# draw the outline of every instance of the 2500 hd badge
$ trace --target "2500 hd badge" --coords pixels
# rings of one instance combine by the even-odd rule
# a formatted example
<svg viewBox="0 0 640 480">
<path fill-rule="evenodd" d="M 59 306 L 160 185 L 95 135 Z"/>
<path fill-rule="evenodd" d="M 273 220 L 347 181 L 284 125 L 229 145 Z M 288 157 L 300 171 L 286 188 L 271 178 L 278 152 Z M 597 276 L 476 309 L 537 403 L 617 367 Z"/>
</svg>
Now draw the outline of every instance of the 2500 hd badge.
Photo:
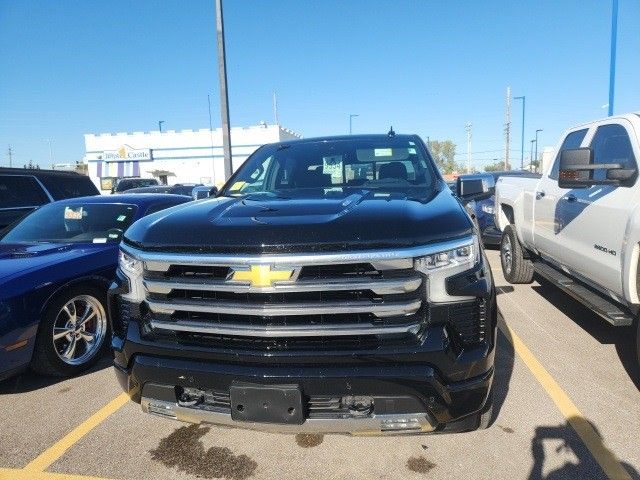
<svg viewBox="0 0 640 480">
<path fill-rule="evenodd" d="M 126 233 L 121 246 L 118 279 L 109 292 L 110 318 L 112 323 L 115 370 L 122 386 L 146 412 L 189 422 L 203 422 L 282 432 L 407 433 L 442 431 L 460 432 L 488 427 L 492 413 L 492 386 L 497 314 L 495 291 L 490 269 L 471 220 L 440 175 L 427 149 L 419 136 L 387 134 L 309 139 L 265 145 L 254 152 L 215 197 L 160 212 L 136 222 Z"/>
</svg>

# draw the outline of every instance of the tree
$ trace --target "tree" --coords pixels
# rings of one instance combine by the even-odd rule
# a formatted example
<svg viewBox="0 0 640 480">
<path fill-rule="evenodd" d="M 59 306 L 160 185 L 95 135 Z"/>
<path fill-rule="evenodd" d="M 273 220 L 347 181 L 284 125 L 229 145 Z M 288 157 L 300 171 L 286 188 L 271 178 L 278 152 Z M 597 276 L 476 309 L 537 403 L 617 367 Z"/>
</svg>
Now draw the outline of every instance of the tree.
<svg viewBox="0 0 640 480">
<path fill-rule="evenodd" d="M 437 141 L 439 140 L 430 140 L 428 143 L 429 150 L 433 157 L 438 167 L 443 174 L 449 174 L 459 170 L 459 165 L 455 163 L 456 144 L 449 140 Z"/>
<path fill-rule="evenodd" d="M 499 171 L 503 171 L 507 170 L 505 166 L 505 162 L 503 161 L 499 161 L 492 164 L 486 165 L 484 168 L 485 171 L 490 172 Z"/>
</svg>

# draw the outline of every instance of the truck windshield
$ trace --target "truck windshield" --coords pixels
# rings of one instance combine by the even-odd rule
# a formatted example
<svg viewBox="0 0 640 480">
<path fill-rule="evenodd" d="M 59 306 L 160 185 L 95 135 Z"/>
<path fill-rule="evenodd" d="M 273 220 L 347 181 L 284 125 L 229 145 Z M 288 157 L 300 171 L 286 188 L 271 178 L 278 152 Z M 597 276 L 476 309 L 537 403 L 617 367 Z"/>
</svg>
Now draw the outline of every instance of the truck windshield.
<svg viewBox="0 0 640 480">
<path fill-rule="evenodd" d="M 133 221 L 137 207 L 129 204 L 100 204 L 94 203 L 80 204 L 76 203 L 67 204 L 61 202 L 46 205 L 30 214 L 12 228 L 0 239 L 0 243 L 60 242 L 67 243 L 112 243 L 120 241 L 122 234 Z"/>
<path fill-rule="evenodd" d="M 257 150 L 243 165 L 222 192 L 223 196 L 274 195 L 286 197 L 303 195 L 311 190 L 329 192 L 346 192 L 352 189 L 401 194 L 413 197 L 425 197 L 430 195 L 436 178 L 431 161 L 420 146 L 410 138 L 383 137 L 371 139 L 344 139 L 297 142 L 286 144 L 268 145 Z"/>
</svg>

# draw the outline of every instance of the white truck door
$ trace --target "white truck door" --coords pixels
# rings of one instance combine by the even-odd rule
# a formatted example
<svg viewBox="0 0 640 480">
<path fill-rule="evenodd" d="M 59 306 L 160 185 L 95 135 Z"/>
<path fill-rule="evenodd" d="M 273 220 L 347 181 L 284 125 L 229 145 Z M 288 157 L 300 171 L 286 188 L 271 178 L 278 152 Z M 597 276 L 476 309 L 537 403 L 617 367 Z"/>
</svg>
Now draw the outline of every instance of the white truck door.
<svg viewBox="0 0 640 480">
<path fill-rule="evenodd" d="M 577 189 L 566 189 L 558 205 L 558 212 L 562 225 L 561 235 L 566 239 L 563 262 L 566 267 L 598 286 L 618 296 L 623 297 L 622 273 L 623 247 L 629 216 L 640 197 L 638 190 L 631 183 L 624 185 L 596 185 L 589 188 Z M 620 163 L 627 168 L 637 168 L 636 159 L 640 156 L 631 123 L 623 119 L 598 122 L 589 145 L 593 152 L 595 164 Z M 593 179 L 606 179 L 606 170 L 594 170 Z"/>
<path fill-rule="evenodd" d="M 534 194 L 534 222 L 533 235 L 534 245 L 541 253 L 559 263 L 563 263 L 563 254 L 567 247 L 564 238 L 562 220 L 558 215 L 557 207 L 566 190 L 558 187 L 558 171 L 560 154 L 563 150 L 580 148 L 590 128 L 583 128 L 575 131 L 568 132 L 557 150 L 557 154 L 552 167 L 542 177 L 538 183 Z"/>
</svg>

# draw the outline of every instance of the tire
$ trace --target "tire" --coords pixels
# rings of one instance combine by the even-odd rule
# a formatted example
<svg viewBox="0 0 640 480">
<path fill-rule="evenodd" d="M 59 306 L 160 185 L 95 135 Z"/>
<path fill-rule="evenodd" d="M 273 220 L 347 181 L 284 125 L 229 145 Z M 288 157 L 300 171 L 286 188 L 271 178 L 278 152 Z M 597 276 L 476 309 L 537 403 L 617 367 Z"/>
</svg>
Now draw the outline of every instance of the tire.
<svg viewBox="0 0 640 480">
<path fill-rule="evenodd" d="M 533 279 L 534 271 L 533 263 L 524 257 L 524 252 L 515 232 L 513 225 L 507 225 L 503 232 L 500 244 L 500 248 L 501 264 L 504 277 L 510 284 L 522 284 L 531 283 Z"/>
<path fill-rule="evenodd" d="M 101 357 L 109 343 L 109 327 L 106 315 L 106 290 L 93 285 L 80 285 L 66 290 L 55 297 L 47 307 L 41 319 L 37 334 L 31 366 L 32 370 L 38 373 L 55 376 L 73 376 L 93 366 Z"/>
</svg>

